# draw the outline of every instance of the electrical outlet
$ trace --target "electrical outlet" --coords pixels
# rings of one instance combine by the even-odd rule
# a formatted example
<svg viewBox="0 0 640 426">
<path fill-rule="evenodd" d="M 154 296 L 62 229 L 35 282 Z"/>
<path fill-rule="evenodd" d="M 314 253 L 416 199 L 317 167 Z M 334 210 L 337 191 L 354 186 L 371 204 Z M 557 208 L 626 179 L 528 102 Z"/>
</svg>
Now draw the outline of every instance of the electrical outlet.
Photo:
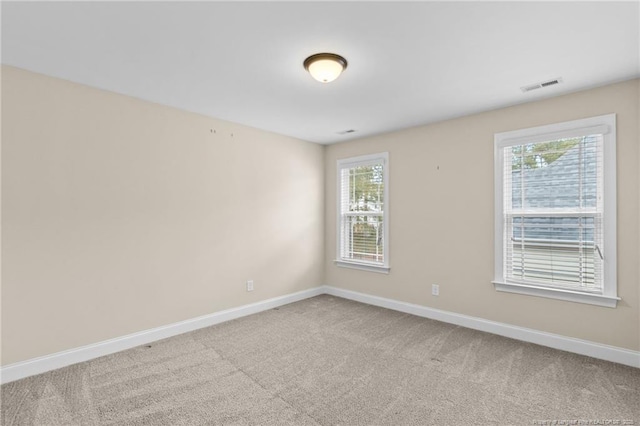
<svg viewBox="0 0 640 426">
<path fill-rule="evenodd" d="M 432 287 L 432 295 L 435 296 L 439 296 L 439 285 L 437 284 L 433 284 Z"/>
<path fill-rule="evenodd" d="M 247 281 L 246 282 L 246 290 L 249 292 L 254 290 L 254 284 L 253 280 L 249 280 Z"/>
</svg>

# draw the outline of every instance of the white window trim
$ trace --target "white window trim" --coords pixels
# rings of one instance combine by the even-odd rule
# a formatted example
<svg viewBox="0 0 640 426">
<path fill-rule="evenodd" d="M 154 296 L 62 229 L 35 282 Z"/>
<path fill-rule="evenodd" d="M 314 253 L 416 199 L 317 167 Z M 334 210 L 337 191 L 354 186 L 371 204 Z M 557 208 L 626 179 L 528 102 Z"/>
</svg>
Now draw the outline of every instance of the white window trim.
<svg viewBox="0 0 640 426">
<path fill-rule="evenodd" d="M 337 266 L 367 271 L 387 274 L 390 272 L 389 255 L 389 187 L 388 183 L 389 177 L 389 167 L 388 152 L 360 156 L 342 159 L 337 160 L 336 181 L 336 255 L 334 262 Z M 384 203 L 383 226 L 383 244 L 384 262 L 381 264 L 363 261 L 346 260 L 340 258 L 341 246 L 340 248 L 341 238 L 340 232 L 341 228 L 341 170 L 347 168 L 379 162 L 383 162 Z"/>
<path fill-rule="evenodd" d="M 616 210 L 616 114 L 609 114 L 601 116 L 495 134 L 494 143 L 494 179 L 495 209 L 494 246 L 495 250 L 493 283 L 497 291 L 523 294 L 615 308 L 619 299 L 617 295 Z M 590 135 L 595 133 L 603 134 L 604 202 L 604 239 L 606 250 L 604 262 L 603 294 L 596 294 L 510 282 L 505 279 L 503 256 L 503 234 L 504 230 L 503 209 L 503 148 L 528 142 L 540 142 L 569 137 Z"/>
</svg>

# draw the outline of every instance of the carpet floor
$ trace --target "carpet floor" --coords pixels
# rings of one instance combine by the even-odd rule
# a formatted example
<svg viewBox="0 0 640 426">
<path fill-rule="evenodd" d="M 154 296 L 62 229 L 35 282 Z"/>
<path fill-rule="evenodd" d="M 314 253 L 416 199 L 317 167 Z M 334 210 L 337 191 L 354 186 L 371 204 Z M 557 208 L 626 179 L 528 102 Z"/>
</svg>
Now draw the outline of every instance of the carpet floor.
<svg viewBox="0 0 640 426">
<path fill-rule="evenodd" d="M 640 424 L 640 369 L 572 354 L 327 295 L 323 295 L 264 312 L 3 385 L 1 389 L 2 425 L 11 425 L 447 425 Z"/>
</svg>

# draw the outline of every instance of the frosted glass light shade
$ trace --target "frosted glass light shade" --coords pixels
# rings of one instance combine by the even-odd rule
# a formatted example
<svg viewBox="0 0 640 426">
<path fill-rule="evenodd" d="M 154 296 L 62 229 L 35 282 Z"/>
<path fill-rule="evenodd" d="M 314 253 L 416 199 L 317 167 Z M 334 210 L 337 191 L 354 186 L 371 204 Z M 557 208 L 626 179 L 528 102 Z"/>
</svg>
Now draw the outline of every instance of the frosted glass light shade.
<svg viewBox="0 0 640 426">
<path fill-rule="evenodd" d="M 308 57 L 304 62 L 304 66 L 309 72 L 313 78 L 322 83 L 327 83 L 337 79 L 347 65 L 347 61 L 342 57 L 338 55 L 329 53 L 321 53 Z"/>
</svg>

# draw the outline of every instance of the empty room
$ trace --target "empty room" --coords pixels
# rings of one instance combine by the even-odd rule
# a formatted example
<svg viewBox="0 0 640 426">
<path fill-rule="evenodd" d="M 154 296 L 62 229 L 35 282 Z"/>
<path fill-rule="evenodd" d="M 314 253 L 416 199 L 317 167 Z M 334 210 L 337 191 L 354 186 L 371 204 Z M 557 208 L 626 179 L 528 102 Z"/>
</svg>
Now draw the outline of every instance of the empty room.
<svg viewBox="0 0 640 426">
<path fill-rule="evenodd" d="M 18 2 L 1 1 L 1 271 L 0 424 L 13 425 L 640 425 L 640 1 L 496 2 L 177 2 Z"/>
</svg>

